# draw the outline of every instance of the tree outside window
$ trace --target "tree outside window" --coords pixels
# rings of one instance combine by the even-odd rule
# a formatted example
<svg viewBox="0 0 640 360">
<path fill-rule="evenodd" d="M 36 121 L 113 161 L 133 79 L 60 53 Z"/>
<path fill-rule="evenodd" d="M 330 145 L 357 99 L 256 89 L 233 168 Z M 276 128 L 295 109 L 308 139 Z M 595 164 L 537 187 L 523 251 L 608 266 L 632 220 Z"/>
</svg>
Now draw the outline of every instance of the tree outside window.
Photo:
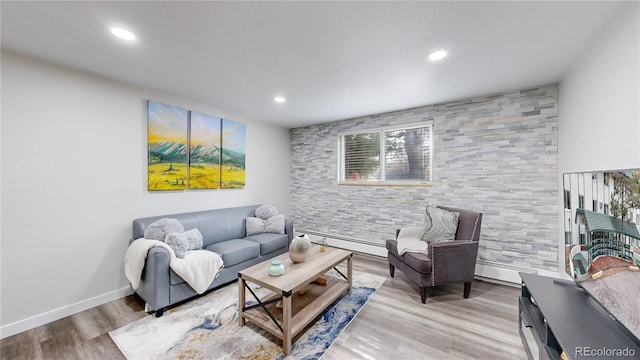
<svg viewBox="0 0 640 360">
<path fill-rule="evenodd" d="M 341 169 L 339 182 L 355 182 L 359 181 L 405 183 L 412 182 L 426 182 L 431 181 L 431 169 L 432 155 L 431 151 L 432 131 L 431 124 L 414 127 L 398 128 L 388 128 L 364 131 L 361 133 L 342 135 L 339 138 L 341 152 L 340 165 Z"/>
</svg>

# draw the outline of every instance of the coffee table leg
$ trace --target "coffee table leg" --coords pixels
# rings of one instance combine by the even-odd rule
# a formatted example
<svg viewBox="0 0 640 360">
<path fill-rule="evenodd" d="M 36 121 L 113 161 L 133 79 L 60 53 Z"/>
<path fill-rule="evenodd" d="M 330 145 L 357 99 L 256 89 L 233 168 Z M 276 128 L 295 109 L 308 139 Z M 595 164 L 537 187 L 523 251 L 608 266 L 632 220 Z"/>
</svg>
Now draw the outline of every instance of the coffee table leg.
<svg viewBox="0 0 640 360">
<path fill-rule="evenodd" d="M 246 297 L 245 282 L 242 278 L 239 278 L 238 281 L 239 287 L 238 310 L 238 314 L 239 326 L 241 327 L 245 325 L 245 319 L 243 316 L 243 309 L 245 305 L 246 301 Z"/>
<path fill-rule="evenodd" d="M 349 256 L 348 260 L 347 261 L 347 280 L 349 284 L 348 292 L 348 295 L 351 295 L 352 291 L 352 262 L 353 256 Z"/>
<path fill-rule="evenodd" d="M 282 300 L 283 304 L 283 352 L 285 356 L 289 355 L 291 348 L 292 343 L 290 321 L 291 323 L 291 318 L 292 296 L 290 295 L 288 296 L 283 296 Z"/>
</svg>

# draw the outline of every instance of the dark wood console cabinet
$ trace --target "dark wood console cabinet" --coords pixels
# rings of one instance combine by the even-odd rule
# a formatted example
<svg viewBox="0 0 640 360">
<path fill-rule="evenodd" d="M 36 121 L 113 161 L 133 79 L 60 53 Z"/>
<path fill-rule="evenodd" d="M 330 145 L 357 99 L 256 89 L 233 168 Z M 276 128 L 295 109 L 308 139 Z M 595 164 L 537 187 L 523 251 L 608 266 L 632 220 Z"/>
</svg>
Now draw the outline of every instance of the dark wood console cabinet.
<svg viewBox="0 0 640 360">
<path fill-rule="evenodd" d="M 522 294 L 519 300 L 520 323 L 519 332 L 529 359 L 560 359 L 563 352 L 570 359 L 640 359 L 640 341 L 613 318 L 584 290 L 570 280 L 561 280 L 532 274 L 520 273 L 522 280 Z"/>
</svg>

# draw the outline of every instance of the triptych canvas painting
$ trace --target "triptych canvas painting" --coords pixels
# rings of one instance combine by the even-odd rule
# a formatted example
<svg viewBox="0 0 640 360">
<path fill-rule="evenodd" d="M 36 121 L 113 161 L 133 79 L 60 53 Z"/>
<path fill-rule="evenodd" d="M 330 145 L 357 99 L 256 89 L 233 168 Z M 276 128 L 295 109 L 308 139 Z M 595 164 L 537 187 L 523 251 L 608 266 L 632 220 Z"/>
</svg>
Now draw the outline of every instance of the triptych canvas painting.
<svg viewBox="0 0 640 360">
<path fill-rule="evenodd" d="M 244 124 L 202 113 L 186 110 L 179 107 L 149 100 L 148 105 L 148 191 L 155 191 L 198 189 L 245 188 L 245 160 L 246 128 Z"/>
</svg>

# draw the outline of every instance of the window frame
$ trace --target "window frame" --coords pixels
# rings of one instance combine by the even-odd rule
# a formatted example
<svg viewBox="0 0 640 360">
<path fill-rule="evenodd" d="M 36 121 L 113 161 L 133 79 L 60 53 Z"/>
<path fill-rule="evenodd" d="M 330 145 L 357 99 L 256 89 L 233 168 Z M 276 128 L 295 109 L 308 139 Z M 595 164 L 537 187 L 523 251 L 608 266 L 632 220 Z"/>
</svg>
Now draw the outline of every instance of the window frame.
<svg viewBox="0 0 640 360">
<path fill-rule="evenodd" d="M 387 126 L 355 130 L 351 131 L 338 133 L 337 146 L 338 159 L 337 174 L 337 185 L 380 186 L 432 186 L 433 182 L 434 130 L 434 121 L 425 121 Z M 429 143 L 429 168 L 430 180 L 386 180 L 385 158 L 386 160 L 385 133 L 388 132 L 414 129 L 418 128 L 428 128 L 430 140 Z M 345 163 L 344 154 L 345 136 L 363 134 L 367 133 L 379 133 L 380 143 L 379 168 L 380 168 L 380 180 L 345 180 Z"/>
</svg>

